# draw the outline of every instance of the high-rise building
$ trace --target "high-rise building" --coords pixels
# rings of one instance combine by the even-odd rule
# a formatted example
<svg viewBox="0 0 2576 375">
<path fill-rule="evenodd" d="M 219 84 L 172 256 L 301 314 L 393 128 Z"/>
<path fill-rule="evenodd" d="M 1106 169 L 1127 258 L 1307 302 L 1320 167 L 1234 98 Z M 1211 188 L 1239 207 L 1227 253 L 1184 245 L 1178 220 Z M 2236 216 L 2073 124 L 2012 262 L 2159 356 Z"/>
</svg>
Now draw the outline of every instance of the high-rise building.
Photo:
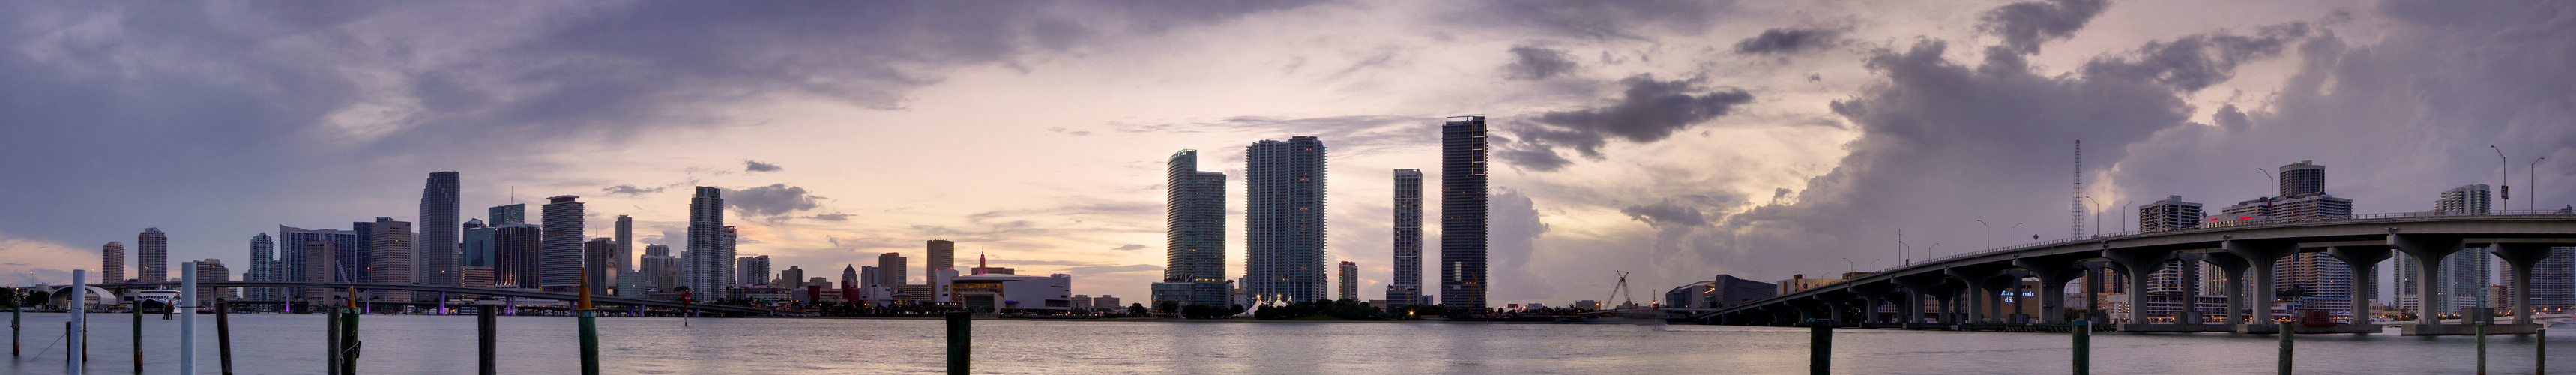
<svg viewBox="0 0 2576 375">
<path fill-rule="evenodd" d="M 1196 150 L 1180 150 L 1167 159 L 1167 267 L 1158 294 L 1154 296 L 1156 301 L 1168 300 L 1179 301 L 1185 305 L 1225 306 L 1231 289 L 1225 270 L 1225 173 L 1198 171 Z"/>
<path fill-rule="evenodd" d="M 2325 176 L 2324 167 L 2317 165 L 2312 161 L 2303 161 L 2296 163 L 2282 166 L 2279 173 L 2280 197 L 2295 198 L 2319 194 L 2323 194 Z"/>
<path fill-rule="evenodd" d="M 879 282 L 883 285 L 904 285 L 908 280 L 908 259 L 897 252 L 889 252 L 881 254 L 878 258 Z"/>
<path fill-rule="evenodd" d="M 121 282 L 125 281 L 124 265 L 125 253 L 124 246 L 121 242 L 111 241 L 102 246 L 102 262 L 100 282 Z"/>
<path fill-rule="evenodd" d="M 926 271 L 934 272 L 940 269 L 954 269 L 954 241 L 939 239 L 927 240 L 927 258 Z"/>
<path fill-rule="evenodd" d="M 394 220 L 389 217 L 378 217 L 369 226 L 369 255 L 368 274 L 372 283 L 400 284 L 417 284 L 421 281 L 416 273 L 419 265 L 416 261 L 419 257 L 416 247 L 413 223 Z M 373 290 L 367 294 L 382 301 L 397 302 L 410 302 L 413 295 L 410 291 L 392 290 Z"/>
<path fill-rule="evenodd" d="M 585 204 L 577 201 L 577 196 L 563 195 L 548 198 L 549 204 L 541 206 L 543 238 L 538 257 L 539 274 L 538 287 L 550 291 L 572 292 L 577 290 L 581 280 L 583 242 L 588 239 L 585 235 Z"/>
<path fill-rule="evenodd" d="M 2149 275 L 2147 289 L 2142 296 L 2133 296 L 2132 301 L 2144 301 L 2132 305 L 2141 315 L 2160 318 L 2177 318 L 2185 301 L 2201 301 L 2197 296 L 2211 295 L 2204 275 L 2214 274 L 2213 270 L 2197 260 L 2197 254 L 2188 256 L 2191 260 L 2169 261 L 2154 274 Z M 2169 196 L 2167 199 L 2138 206 L 2139 233 L 2149 233 L 2198 229 L 2204 216 L 2202 204 L 2182 201 L 2179 196 Z M 2225 311 L 2224 304 L 2214 307 L 2219 311 Z M 2107 280 L 2117 285 L 2120 280 Z M 2208 314 L 2212 319 L 2219 314 Z"/>
<path fill-rule="evenodd" d="M 621 266 L 613 259 L 616 245 L 612 237 L 593 238 L 583 242 L 580 263 L 580 269 L 575 271 L 577 278 L 586 275 L 588 288 L 595 294 L 605 293 L 616 285 L 615 276 L 619 273 L 614 271 Z"/>
<path fill-rule="evenodd" d="M 642 257 L 641 273 L 646 274 L 648 286 L 660 291 L 668 291 L 683 285 L 678 257 L 668 255 L 648 253 Z M 650 245 L 646 249 L 660 248 L 667 249 L 666 245 Z"/>
<path fill-rule="evenodd" d="M 1486 258 L 1487 242 L 1488 174 L 1487 125 L 1484 116 L 1463 116 L 1447 122 L 1442 126 L 1442 209 L 1441 265 L 1442 282 L 1439 302 L 1445 305 L 1481 309 L 1487 305 L 1488 285 Z"/>
<path fill-rule="evenodd" d="M 231 281 L 229 274 L 229 268 L 225 266 L 215 257 L 192 262 L 196 280 L 201 285 L 211 282 L 222 282 Z M 235 288 L 227 287 L 213 287 L 201 286 L 197 288 L 197 307 L 212 307 L 216 299 L 238 299 L 233 294 Z"/>
<path fill-rule="evenodd" d="M 289 281 L 328 281 L 346 276 L 334 275 L 341 271 L 341 263 L 336 258 L 335 243 L 329 240 L 314 239 L 299 241 L 302 245 L 293 247 L 299 249 L 288 253 L 296 254 L 293 273 L 295 280 Z M 291 290 L 295 299 L 319 302 L 332 295 L 331 288 L 299 288 Z M 284 235 L 287 239 L 304 238 L 305 236 Z M 326 236 L 316 236 L 312 238 L 329 238 Z"/>
<path fill-rule="evenodd" d="M 681 273 L 687 287 L 703 300 L 723 300 L 728 275 L 724 273 L 734 257 L 731 253 L 720 253 L 721 241 L 725 230 L 723 214 L 724 204 L 720 187 L 696 187 L 690 206 L 685 258 L 682 265 L 687 268 Z"/>
<path fill-rule="evenodd" d="M 168 245 L 166 234 L 156 228 L 148 228 L 139 234 L 136 245 L 137 256 L 136 271 L 136 279 L 147 282 L 166 282 L 172 280 L 168 275 L 167 261 Z"/>
<path fill-rule="evenodd" d="M 1339 292 L 1338 299 L 1359 300 L 1366 300 L 1358 294 L 1358 267 L 1354 261 L 1340 261 L 1338 270 Z"/>
<path fill-rule="evenodd" d="M 802 270 L 797 265 L 791 265 L 783 270 L 779 271 L 778 281 L 774 283 L 778 286 L 793 289 L 801 290 L 806 280 Z"/>
<path fill-rule="evenodd" d="M 276 243 L 272 237 L 265 233 L 258 233 L 250 241 L 248 264 L 249 270 L 243 275 L 243 281 L 281 281 L 279 271 Z M 278 301 L 280 297 L 277 288 L 254 287 L 243 289 L 243 299 L 251 301 Z"/>
<path fill-rule="evenodd" d="M 844 288 L 852 288 L 884 285 L 878 267 L 874 266 L 861 266 L 853 268 L 846 265 L 843 274 L 843 280 Z"/>
<path fill-rule="evenodd" d="M 495 247 L 495 229 L 487 226 L 481 219 L 469 219 L 462 226 L 462 240 L 460 254 L 460 267 L 467 266 L 480 266 L 489 267 L 494 265 Z"/>
<path fill-rule="evenodd" d="M 459 276 L 461 286 L 483 288 L 496 288 L 495 266 L 460 266 Z"/>
<path fill-rule="evenodd" d="M 492 207 L 488 209 L 489 219 L 486 224 L 496 227 L 502 225 L 518 223 L 525 223 L 525 204 L 512 203 L 512 204 Z"/>
<path fill-rule="evenodd" d="M 615 222 L 615 244 L 614 261 L 618 265 L 615 271 L 620 274 L 634 272 L 633 255 L 632 230 L 633 223 L 632 218 L 627 215 L 618 215 Z"/>
<path fill-rule="evenodd" d="M 735 258 L 738 253 L 737 246 L 739 233 L 737 227 L 729 225 L 722 228 L 718 241 L 717 251 L 724 254 L 725 258 L 718 258 L 721 268 L 718 280 L 725 281 L 735 280 L 741 272 L 736 262 L 728 260 Z M 726 295 L 731 296 L 730 291 Z"/>
<path fill-rule="evenodd" d="M 2449 314 L 2461 312 L 2465 307 L 2496 307 L 2487 292 L 2494 264 L 2487 248 L 2474 246 L 2444 257 L 2439 265 L 2443 276 L 2435 282 L 2437 290 L 2431 291 L 2429 300 L 2417 281 L 2421 278 L 2419 260 L 2401 254 L 2397 254 L 2397 288 L 2402 306 L 2429 314 Z M 2471 184 L 2439 193 L 2433 205 L 2436 212 L 2459 214 L 2482 215 L 2491 212 L 2492 204 L 2489 185 Z"/>
<path fill-rule="evenodd" d="M 1422 257 L 1423 175 L 1419 169 L 1396 169 L 1394 173 L 1393 232 L 1393 277 L 1387 288 L 1385 297 L 1390 307 L 1415 304 L 1421 293 L 1422 279 Z"/>
<path fill-rule="evenodd" d="M 771 281 L 769 269 L 769 256 L 765 255 L 757 256 L 741 256 L 736 258 L 736 265 L 738 274 L 736 284 L 743 285 L 767 284 Z"/>
<path fill-rule="evenodd" d="M 496 285 L 527 289 L 540 289 L 543 271 L 542 265 L 544 242 L 543 228 L 537 225 L 522 223 L 510 223 L 494 227 L 494 254 L 492 258 Z"/>
<path fill-rule="evenodd" d="M 1288 141 L 1262 140 L 1248 147 L 1245 173 L 1246 247 L 1246 289 L 1262 302 L 1314 301 L 1327 299 L 1326 248 L 1326 148 L 1317 137 L 1297 136 Z"/>
<path fill-rule="evenodd" d="M 2576 247 L 2551 247 L 2549 256 L 2536 263 L 2531 276 L 2531 291 L 2526 296 L 2531 299 L 2535 308 L 2559 309 L 2576 307 Z M 2515 280 L 2516 278 L 2509 277 L 2505 280 Z"/>
<path fill-rule="evenodd" d="M 2198 229 L 2204 217 L 2202 204 L 2182 201 L 2177 194 L 2165 200 L 2149 203 L 2138 207 L 2139 233 L 2149 233 L 2167 231 Z"/>
<path fill-rule="evenodd" d="M 421 284 L 445 286 L 461 285 L 461 279 L 457 273 L 460 265 L 461 207 L 459 193 L 459 173 L 451 171 L 431 173 L 427 180 L 419 206 L 419 222 L 414 225 L 419 232 L 415 243 L 418 260 L 418 280 Z"/>
<path fill-rule="evenodd" d="M 352 282 L 372 282 L 372 241 L 373 237 L 371 229 L 374 222 L 368 221 L 351 222 L 352 232 L 356 233 L 357 239 L 353 253 L 346 253 L 336 254 L 342 263 L 347 264 L 352 273 L 344 276 Z"/>
<path fill-rule="evenodd" d="M 2324 168 L 2308 160 L 2281 167 L 2282 196 L 2253 199 L 2223 209 L 2218 221 L 2245 220 L 2298 221 L 2348 219 L 2353 216 L 2353 200 L 2333 196 L 2323 191 L 2324 181 Z M 2327 310 L 2336 315 L 2352 314 L 2350 302 L 2358 290 L 2367 290 L 2371 285 L 2357 285 L 2351 267 L 2335 257 L 2322 253 L 2299 253 L 2275 261 L 2273 273 L 2276 289 L 2301 289 L 2307 296 L 2283 299 L 2288 303 L 2275 305 L 2286 309 Z"/>
<path fill-rule="evenodd" d="M 279 242 L 284 245 L 280 255 L 281 275 L 291 279 L 285 281 L 343 282 L 362 282 L 358 279 L 365 266 L 352 261 L 356 255 L 360 244 L 369 240 L 353 231 L 322 229 L 316 230 L 291 227 L 280 225 L 277 232 Z M 307 253 L 315 242 L 323 245 L 324 254 Z M 305 269 L 316 264 L 328 267 L 321 269 Z M 314 263 L 312 259 L 320 259 L 320 263 Z M 300 293 L 297 297 L 309 297 Z"/>
</svg>

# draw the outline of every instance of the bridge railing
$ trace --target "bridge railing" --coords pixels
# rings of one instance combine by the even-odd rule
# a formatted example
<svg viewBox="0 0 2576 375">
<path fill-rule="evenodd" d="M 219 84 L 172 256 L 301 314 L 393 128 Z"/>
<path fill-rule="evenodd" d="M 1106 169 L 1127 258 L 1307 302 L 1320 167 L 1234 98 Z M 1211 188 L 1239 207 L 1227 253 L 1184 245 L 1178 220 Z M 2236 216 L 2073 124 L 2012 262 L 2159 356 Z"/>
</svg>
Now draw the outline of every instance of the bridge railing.
<svg viewBox="0 0 2576 375">
<path fill-rule="evenodd" d="M 2229 221 L 2222 225 L 2191 229 L 2140 232 L 2132 231 L 2096 234 L 2016 244 L 1970 252 L 1950 255 L 1880 269 L 1875 272 L 1884 272 L 1910 267 L 1916 264 L 1935 264 L 1947 261 L 2070 243 L 2106 240 L 2145 234 L 2160 235 L 2186 233 L 2200 231 L 2225 230 L 2338 221 L 2393 220 L 2399 219 L 2412 220 L 2472 220 L 2504 216 L 2559 216 L 2576 217 L 2576 212 L 2561 210 L 2495 210 L 2487 212 L 2452 212 L 2440 211 L 2360 214 L 2347 217 L 2312 219 L 2277 219 Z"/>
</svg>

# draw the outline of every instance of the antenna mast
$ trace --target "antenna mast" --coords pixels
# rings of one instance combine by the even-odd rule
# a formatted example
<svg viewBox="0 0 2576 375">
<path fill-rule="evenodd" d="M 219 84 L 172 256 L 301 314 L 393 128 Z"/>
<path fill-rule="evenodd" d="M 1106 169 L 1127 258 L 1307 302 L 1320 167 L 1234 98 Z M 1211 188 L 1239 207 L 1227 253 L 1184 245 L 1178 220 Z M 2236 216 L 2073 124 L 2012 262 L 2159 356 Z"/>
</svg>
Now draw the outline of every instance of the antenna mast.
<svg viewBox="0 0 2576 375">
<path fill-rule="evenodd" d="M 2081 237 L 2083 233 L 2085 210 L 2083 203 L 2083 191 L 2081 159 L 2081 139 L 2075 141 L 2073 176 L 2072 174 L 2073 188 L 2072 207 L 2070 217 L 2071 226 L 2070 238 Z"/>
</svg>

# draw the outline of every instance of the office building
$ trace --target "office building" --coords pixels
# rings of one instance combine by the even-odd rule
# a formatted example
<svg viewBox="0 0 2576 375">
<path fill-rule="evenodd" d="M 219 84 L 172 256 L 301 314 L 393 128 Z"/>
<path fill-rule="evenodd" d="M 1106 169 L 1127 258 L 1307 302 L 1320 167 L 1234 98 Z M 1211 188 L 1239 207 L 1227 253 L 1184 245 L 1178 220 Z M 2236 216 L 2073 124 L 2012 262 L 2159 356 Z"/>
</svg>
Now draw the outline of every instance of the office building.
<svg viewBox="0 0 2576 375">
<path fill-rule="evenodd" d="M 2149 276 L 2143 304 L 2134 304 L 2130 307 L 2151 318 L 2176 318 L 2183 308 L 2183 301 L 2201 301 L 2203 296 L 2223 296 L 2224 282 L 2210 283 L 2212 277 L 2223 279 L 2223 272 L 2201 261 L 2201 254 L 2181 254 L 2182 260 L 2168 261 L 2155 273 Z M 2202 204 L 2182 201 L 2179 196 L 2169 196 L 2167 199 L 2138 206 L 2139 233 L 2151 233 L 2199 229 L 2205 216 Z M 2220 314 L 2206 314 L 2205 318 L 2222 318 Z M 2225 308 L 2223 302 L 2213 308 L 2223 312 Z M 2121 283 L 2121 279 L 2109 279 L 2115 285 Z M 2196 306 L 2205 310 L 2211 306 Z"/>
<path fill-rule="evenodd" d="M 907 272 L 908 264 L 908 259 L 897 252 L 882 253 L 878 258 L 879 281 L 881 285 L 902 285 L 909 280 Z"/>
<path fill-rule="evenodd" d="M 496 285 L 528 289 L 537 289 L 541 286 L 544 240 L 543 228 L 537 225 L 522 223 L 510 223 L 494 227 L 494 250 L 493 263 Z"/>
<path fill-rule="evenodd" d="M 229 274 L 229 268 L 223 265 L 219 259 L 209 258 L 197 261 L 190 262 L 195 269 L 194 274 L 197 282 L 201 285 L 212 282 L 222 282 L 231 281 Z M 196 289 L 198 307 L 212 307 L 217 299 L 230 300 L 239 299 L 234 294 L 234 288 L 226 287 L 211 287 L 201 286 Z"/>
<path fill-rule="evenodd" d="M 585 235 L 585 204 L 577 201 L 577 196 L 563 195 L 548 198 L 549 204 L 541 206 L 541 228 L 544 234 L 538 256 L 539 277 L 538 286 L 545 291 L 574 292 L 580 284 L 584 243 L 588 239 Z"/>
<path fill-rule="evenodd" d="M 102 261 L 101 274 L 98 282 L 122 282 L 126 280 L 124 271 L 125 253 L 124 246 L 121 242 L 111 241 L 102 246 Z"/>
<path fill-rule="evenodd" d="M 1196 150 L 1180 150 L 1167 159 L 1167 247 L 1167 265 L 1162 282 L 1153 287 L 1156 301 L 1168 300 L 1200 305 L 1222 306 L 1227 304 L 1228 293 L 1231 289 L 1225 269 L 1225 173 L 1198 171 Z"/>
<path fill-rule="evenodd" d="M 742 285 L 766 284 L 770 282 L 769 257 L 765 255 L 758 256 L 742 256 L 736 258 L 736 265 L 738 274 L 736 283 Z"/>
<path fill-rule="evenodd" d="M 468 219 L 462 226 L 462 239 L 459 266 L 493 266 L 496 246 L 495 239 L 495 229 L 489 227 L 480 219 Z"/>
<path fill-rule="evenodd" d="M 1716 279 L 1686 284 L 1668 291 L 1665 296 L 1664 306 L 1697 308 L 1718 307 L 1725 305 L 1769 298 L 1775 296 L 1779 286 L 1775 284 L 1742 279 L 1729 275 L 1718 275 Z M 1599 309 L 1597 301 L 1592 301 L 1590 309 Z M 1586 304 L 1577 302 L 1578 307 Z"/>
<path fill-rule="evenodd" d="M 2319 194 L 2323 194 L 2325 175 L 2324 167 L 2317 165 L 2312 161 L 2300 161 L 2302 162 L 2282 166 L 2279 171 L 2279 189 L 2282 197 L 2299 197 Z"/>
<path fill-rule="evenodd" d="M 1049 276 L 1029 276 L 998 274 L 959 276 L 952 280 L 952 289 L 959 307 L 984 311 L 997 311 L 1008 309 L 1066 310 L 1071 308 L 1070 293 L 1070 275 L 1056 274 Z"/>
<path fill-rule="evenodd" d="M 852 288 L 882 286 L 889 286 L 893 284 L 885 284 L 879 268 L 875 266 L 861 266 L 853 268 L 846 265 L 843 276 L 844 288 Z"/>
<path fill-rule="evenodd" d="M 1441 240 L 1442 282 L 1439 302 L 1449 306 L 1473 308 L 1485 308 L 1488 284 L 1486 260 L 1487 240 L 1488 174 L 1487 125 L 1483 116 L 1454 117 L 1443 125 L 1442 162 L 1442 235 Z"/>
<path fill-rule="evenodd" d="M 352 230 L 357 236 L 354 252 L 337 254 L 342 262 L 348 265 L 353 272 L 343 276 L 354 282 L 372 282 L 372 256 L 375 252 L 371 249 L 373 236 L 372 227 L 373 221 L 358 221 L 351 224 Z"/>
<path fill-rule="evenodd" d="M 639 273 L 646 275 L 646 285 L 658 291 L 670 291 L 683 284 L 679 264 L 679 258 L 671 255 L 660 255 L 648 254 L 641 257 L 642 269 Z M 651 245 L 648 249 L 655 247 L 666 247 L 663 245 Z"/>
<path fill-rule="evenodd" d="M 281 275 L 292 278 L 286 281 L 343 282 L 360 282 L 356 277 L 366 267 L 353 261 L 359 245 L 370 240 L 352 231 L 321 229 L 304 229 L 280 225 L 277 232 L 279 243 L 284 244 L 280 255 Z M 321 254 L 308 253 L 312 248 L 308 246 L 316 243 L 323 245 Z M 326 267 L 321 269 L 305 269 L 316 265 Z M 324 259 L 321 263 L 310 262 L 311 259 Z"/>
<path fill-rule="evenodd" d="M 1122 308 L 1126 307 L 1119 298 L 1109 295 L 1104 295 L 1091 298 L 1092 304 L 1098 308 Z"/>
<path fill-rule="evenodd" d="M 334 250 L 337 246 L 333 241 L 316 239 L 297 242 L 303 245 L 293 247 L 300 250 L 288 252 L 295 255 L 294 272 L 295 280 L 289 281 L 331 281 L 342 276 L 335 275 L 341 267 Z M 332 296 L 331 288 L 298 288 L 291 290 L 294 299 L 318 303 Z M 289 238 L 298 238 L 304 236 L 281 236 Z"/>
<path fill-rule="evenodd" d="M 605 293 L 616 286 L 616 269 L 620 267 L 614 262 L 615 244 L 613 238 L 603 237 L 583 241 L 580 263 L 580 269 L 576 270 L 577 276 L 586 276 L 589 288 L 593 294 Z"/>
<path fill-rule="evenodd" d="M 375 221 L 367 225 L 369 236 L 368 274 L 372 283 L 399 284 L 418 284 L 418 257 L 412 223 L 394 220 L 388 217 L 377 217 Z M 409 291 L 393 290 L 373 290 L 367 294 L 381 301 L 400 302 L 410 302 L 413 294 Z"/>
<path fill-rule="evenodd" d="M 156 228 L 148 228 L 139 234 L 136 245 L 136 279 L 147 282 L 166 282 L 172 280 L 169 275 L 167 258 L 168 250 L 168 242 L 166 234 Z"/>
<path fill-rule="evenodd" d="M 617 267 L 614 271 L 621 274 L 635 272 L 632 241 L 633 225 L 632 218 L 627 215 L 618 215 L 615 222 L 615 250 L 612 258 Z"/>
<path fill-rule="evenodd" d="M 495 227 L 508 224 L 525 223 L 525 204 L 512 203 L 512 204 L 492 207 L 488 209 L 488 217 L 487 224 Z"/>
<path fill-rule="evenodd" d="M 417 282 L 428 285 L 451 286 L 461 285 L 458 268 L 462 263 L 460 259 L 461 211 L 459 192 L 459 172 L 448 171 L 432 173 L 427 179 L 419 206 L 418 222 L 414 226 L 418 231 L 415 247 L 418 263 Z"/>
<path fill-rule="evenodd" d="M 941 239 L 927 240 L 927 259 L 926 270 L 953 269 L 954 265 L 954 253 L 955 247 L 953 241 Z"/>
<path fill-rule="evenodd" d="M 1358 267 L 1354 261 L 1340 261 L 1338 278 L 1339 284 L 1339 290 L 1338 299 L 1360 300 L 1364 299 L 1358 293 Z"/>
<path fill-rule="evenodd" d="M 280 279 L 276 242 L 267 233 L 257 233 L 251 240 L 247 263 L 249 269 L 243 276 L 243 281 L 284 281 Z M 242 288 L 243 299 L 250 301 L 275 301 L 280 299 L 280 294 L 277 288 L 260 287 Z"/>
<path fill-rule="evenodd" d="M 1422 220 L 1423 210 L 1423 175 L 1419 169 L 1396 169 L 1394 173 L 1393 232 L 1393 276 L 1385 295 L 1389 307 L 1416 304 L 1421 293 L 1422 279 L 1422 259 L 1421 255 L 1423 242 Z"/>
<path fill-rule="evenodd" d="M 2549 256 L 2536 263 L 2532 272 L 2530 294 L 2526 295 L 2532 299 L 2534 308 L 2551 309 L 2576 308 L 2576 247 L 2551 247 Z M 2505 280 L 2515 280 L 2516 278 L 2509 277 Z"/>
<path fill-rule="evenodd" d="M 797 265 L 792 265 L 778 273 L 778 280 L 774 283 L 779 286 L 794 289 L 800 289 L 804 286 L 805 278 L 801 269 Z"/>
<path fill-rule="evenodd" d="M 721 188 L 699 186 L 695 188 L 690 207 L 685 258 L 682 263 L 687 269 L 682 272 L 687 288 L 696 291 L 697 297 L 707 300 L 722 300 L 727 281 L 732 278 L 727 272 L 735 255 L 721 250 L 725 229 L 723 214 L 724 204 Z"/>
<path fill-rule="evenodd" d="M 1317 137 L 1299 136 L 1286 141 L 1262 140 L 1248 147 L 1245 174 L 1245 209 L 1246 289 L 1263 302 L 1315 301 L 1327 299 L 1326 198 L 1327 149 Z"/>
<path fill-rule="evenodd" d="M 489 266 L 460 266 L 459 274 L 461 286 L 483 288 L 496 288 L 495 267 Z"/>
</svg>

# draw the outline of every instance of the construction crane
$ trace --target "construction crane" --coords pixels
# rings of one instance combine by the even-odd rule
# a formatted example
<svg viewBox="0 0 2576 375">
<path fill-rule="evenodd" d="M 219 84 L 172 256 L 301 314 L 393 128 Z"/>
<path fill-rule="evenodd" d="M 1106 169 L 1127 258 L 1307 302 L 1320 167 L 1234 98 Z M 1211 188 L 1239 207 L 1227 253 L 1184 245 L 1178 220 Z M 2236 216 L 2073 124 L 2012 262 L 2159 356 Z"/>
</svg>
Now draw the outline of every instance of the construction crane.
<svg viewBox="0 0 2576 375">
<path fill-rule="evenodd" d="M 1619 300 L 1624 302 L 1615 306 L 1624 307 L 1633 305 L 1633 296 L 1627 280 L 1630 273 L 1625 271 L 1614 271 L 1619 275 L 1618 280 L 1610 297 L 1604 300 Z"/>
</svg>

